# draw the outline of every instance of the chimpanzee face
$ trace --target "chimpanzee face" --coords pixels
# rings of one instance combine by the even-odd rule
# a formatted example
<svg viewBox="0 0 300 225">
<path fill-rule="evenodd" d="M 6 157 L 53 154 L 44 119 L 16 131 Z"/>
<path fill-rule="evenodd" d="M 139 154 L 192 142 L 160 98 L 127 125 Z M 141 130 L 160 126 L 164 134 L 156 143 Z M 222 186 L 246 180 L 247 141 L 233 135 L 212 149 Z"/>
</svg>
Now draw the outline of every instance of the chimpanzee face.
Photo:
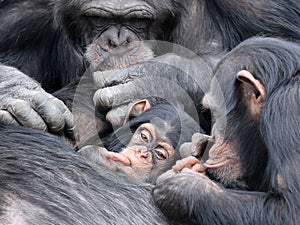
<svg viewBox="0 0 300 225">
<path fill-rule="evenodd" d="M 80 11 L 81 19 L 85 23 L 83 25 L 86 43 L 91 43 L 97 39 L 103 49 L 108 50 L 131 42 L 140 40 L 159 39 L 163 36 L 160 28 L 163 26 L 165 35 L 169 28 L 164 26 L 163 25 L 173 19 L 173 14 L 170 1 L 164 1 L 160 2 L 135 0 L 130 1 L 116 0 L 104 1 L 88 1 L 82 5 Z"/>
<path fill-rule="evenodd" d="M 140 43 L 138 44 L 134 42 L 151 39 L 155 38 L 151 34 L 151 29 L 154 19 L 151 13 L 143 12 L 143 10 L 136 8 L 136 13 L 131 13 L 121 10 L 117 15 L 113 10 L 107 9 L 109 11 L 90 8 L 86 10 L 84 20 L 86 20 L 85 24 L 84 38 L 84 42 L 87 47 L 86 57 L 93 67 L 99 66 L 93 70 L 105 70 L 118 68 L 122 68 L 139 61 L 149 59 L 153 56 L 152 51 Z"/>
<path fill-rule="evenodd" d="M 149 123 L 143 123 L 134 129 L 134 133 L 132 135 L 131 130 L 125 129 L 125 135 L 129 137 L 126 147 L 119 141 L 117 145 L 121 144 L 121 146 L 113 146 L 121 151 L 116 152 L 110 151 L 104 148 L 90 145 L 80 149 L 80 153 L 86 157 L 89 160 L 99 165 L 105 166 L 107 168 L 114 171 L 118 171 L 124 173 L 138 181 L 147 182 L 154 182 L 158 176 L 171 167 L 178 158 L 179 154 L 176 151 L 174 145 L 177 146 L 177 139 L 172 144 L 170 138 L 174 138 L 172 131 L 174 132 L 174 128 L 166 121 L 160 118 L 155 118 Z M 114 140 L 118 138 L 117 136 L 113 136 Z"/>
<path fill-rule="evenodd" d="M 149 123 L 145 123 L 140 126 L 135 132 L 130 141 L 126 149 L 121 152 L 127 155 L 136 166 L 145 167 L 151 167 L 157 165 L 155 164 L 160 164 L 167 160 L 174 155 L 174 149 L 171 142 L 167 137 L 165 131 L 160 129 L 156 125 Z"/>
<path fill-rule="evenodd" d="M 86 7 L 83 18 L 86 22 L 84 28 L 84 43 L 87 47 L 87 53 L 86 55 L 89 62 L 95 67 L 95 64 L 98 64 L 98 68 L 94 70 L 103 70 L 119 68 L 123 68 L 129 65 L 140 61 L 149 59 L 153 56 L 152 51 L 142 44 L 132 44 L 137 41 L 156 39 L 160 39 L 159 35 L 156 33 L 157 27 L 161 26 L 157 19 L 157 16 L 161 17 L 164 22 L 166 13 L 163 9 L 162 12 L 155 12 L 155 10 L 152 6 L 145 2 L 137 2 L 133 1 L 122 6 L 121 3 L 116 1 L 112 8 L 104 4 L 97 8 L 91 7 Z"/>
<path fill-rule="evenodd" d="M 145 40 L 157 40 L 170 41 L 171 30 L 174 26 L 176 13 L 172 1 L 167 0 L 157 1 L 153 1 L 133 0 L 129 1 L 119 0 L 108 0 L 98 1 L 94 0 L 76 1 L 64 0 L 57 4 L 57 17 L 68 36 L 81 54 L 86 54 L 87 61 L 95 67 L 101 67 L 94 70 L 105 70 L 123 67 L 143 60 L 147 60 L 153 56 L 152 51 L 143 46 L 142 48 L 132 47 L 133 42 Z M 112 52 L 115 59 L 108 62 L 102 66 L 99 65 L 109 56 Z"/>
<path fill-rule="evenodd" d="M 262 110 L 266 97 L 266 93 L 264 85 L 249 70 L 241 69 L 241 66 L 232 64 L 236 58 L 229 60 L 225 60 L 220 63 L 214 78 L 211 83 L 211 91 L 206 94 L 203 100 L 203 104 L 211 109 L 215 121 L 212 132 L 212 137 L 214 144 L 210 150 L 208 159 L 205 164 L 209 175 L 216 180 L 222 179 L 223 183 L 229 186 L 235 186 L 239 185 L 239 187 L 246 185 L 252 186 L 247 182 L 251 182 L 252 177 L 259 176 L 254 174 L 253 170 L 249 162 L 249 156 L 255 160 L 259 159 L 258 153 L 253 155 L 252 154 L 253 151 L 259 152 L 263 158 L 264 146 L 259 128 L 259 123 Z M 242 167 L 241 165 L 248 165 Z"/>
<path fill-rule="evenodd" d="M 203 105 L 207 108 L 209 108 L 212 114 L 212 119 L 214 123 L 211 133 L 211 140 L 213 144 L 209 151 L 209 157 L 205 164 L 207 168 L 207 174 L 213 179 L 220 181 L 225 185 L 230 185 L 232 186 L 244 179 L 243 178 L 243 174 L 241 168 L 240 159 L 237 153 L 238 151 L 238 146 L 234 139 L 228 138 L 228 134 L 230 134 L 232 130 L 232 125 L 228 120 L 227 109 L 224 104 L 224 100 L 222 98 L 220 93 L 216 94 L 217 85 L 221 84 L 216 84 L 217 80 L 213 79 L 211 85 L 211 92 L 207 93 L 203 99 Z"/>
</svg>

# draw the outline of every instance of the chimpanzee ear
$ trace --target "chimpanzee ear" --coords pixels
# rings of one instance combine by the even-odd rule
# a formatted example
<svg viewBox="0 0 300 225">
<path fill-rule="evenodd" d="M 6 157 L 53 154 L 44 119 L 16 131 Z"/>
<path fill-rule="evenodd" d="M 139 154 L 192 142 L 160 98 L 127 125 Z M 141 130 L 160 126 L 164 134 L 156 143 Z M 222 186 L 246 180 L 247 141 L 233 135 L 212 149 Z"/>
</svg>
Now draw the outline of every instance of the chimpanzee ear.
<svg viewBox="0 0 300 225">
<path fill-rule="evenodd" d="M 237 73 L 237 79 L 241 82 L 247 87 L 252 88 L 250 89 L 255 90 L 255 94 L 256 100 L 258 103 L 262 105 L 265 101 L 266 97 L 266 93 L 265 88 L 262 83 L 258 80 L 254 78 L 254 77 L 249 71 L 245 70 L 242 70 Z"/>
<path fill-rule="evenodd" d="M 141 114 L 151 108 L 151 106 L 148 100 L 147 99 L 143 99 L 136 102 L 131 105 L 125 117 L 123 125 L 127 123 L 131 118 L 139 116 Z"/>
</svg>

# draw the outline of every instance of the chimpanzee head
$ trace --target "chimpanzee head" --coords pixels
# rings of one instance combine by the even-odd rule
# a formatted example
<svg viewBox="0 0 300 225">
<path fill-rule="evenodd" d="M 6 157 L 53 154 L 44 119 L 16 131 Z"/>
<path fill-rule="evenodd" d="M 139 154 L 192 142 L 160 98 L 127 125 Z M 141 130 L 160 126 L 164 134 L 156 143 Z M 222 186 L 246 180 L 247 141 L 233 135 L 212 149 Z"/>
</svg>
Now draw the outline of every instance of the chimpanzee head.
<svg viewBox="0 0 300 225">
<path fill-rule="evenodd" d="M 148 182 L 154 182 L 158 176 L 170 168 L 180 156 L 179 152 L 179 148 L 182 143 L 189 141 L 194 133 L 200 131 L 204 133 L 193 119 L 181 110 L 166 102 L 155 105 L 150 107 L 150 105 L 147 100 L 142 100 L 135 103 L 132 107 L 128 117 L 129 118 L 133 116 L 126 124 L 114 132 L 114 133 L 105 144 L 106 148 L 111 151 L 119 152 L 127 157 L 130 162 L 131 171 L 129 171 L 130 175 L 140 180 Z"/>
<path fill-rule="evenodd" d="M 56 2 L 55 13 L 57 23 L 63 30 L 79 52 L 82 54 L 86 53 L 87 60 L 92 64 L 99 65 L 109 53 L 116 57 L 115 62 L 107 62 L 101 67 L 96 69 L 102 70 L 119 67 L 120 68 L 139 61 L 148 59 L 152 57 L 152 52 L 148 47 L 141 44 L 132 44 L 133 42 L 147 40 L 157 40 L 172 41 L 171 34 L 179 14 L 179 2 L 168 0 L 157 1 L 149 0 L 106 0 L 102 1 L 90 0 L 62 0 Z"/>
<path fill-rule="evenodd" d="M 215 122 L 212 132 L 214 143 L 209 153 L 209 159 L 206 163 L 208 174 L 213 178 L 222 182 L 228 186 L 235 186 L 244 187 L 248 189 L 256 189 L 265 190 L 270 183 L 270 178 L 266 170 L 276 168 L 270 168 L 268 163 L 274 155 L 275 147 L 271 150 L 270 146 L 275 145 L 286 134 L 276 135 L 273 134 L 283 131 L 284 125 L 274 119 L 278 117 L 281 110 L 285 113 L 290 109 L 283 110 L 279 109 L 280 105 L 285 105 L 289 108 L 292 108 L 299 103 L 294 97 L 296 93 L 288 92 L 289 85 L 295 83 L 295 87 L 299 87 L 299 72 L 300 66 L 299 62 L 300 56 L 299 46 L 282 40 L 271 38 L 252 38 L 241 44 L 227 55 L 218 65 L 215 71 L 215 76 L 211 84 L 211 91 L 204 96 L 203 104 L 209 107 L 212 111 Z M 273 97 L 283 95 L 274 101 Z M 284 96 L 286 91 L 290 96 Z M 283 140 L 282 143 L 287 143 L 288 140 Z M 279 173 L 275 175 L 283 176 Z M 288 129 L 284 132 L 289 132 Z"/>
</svg>

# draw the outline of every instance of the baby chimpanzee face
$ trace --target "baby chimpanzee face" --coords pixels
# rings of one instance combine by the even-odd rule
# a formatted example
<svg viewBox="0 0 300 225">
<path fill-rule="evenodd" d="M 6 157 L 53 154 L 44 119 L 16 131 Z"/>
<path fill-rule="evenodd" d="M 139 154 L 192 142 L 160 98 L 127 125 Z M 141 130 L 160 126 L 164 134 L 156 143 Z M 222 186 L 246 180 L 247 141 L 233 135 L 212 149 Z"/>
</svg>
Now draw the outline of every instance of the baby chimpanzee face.
<svg viewBox="0 0 300 225">
<path fill-rule="evenodd" d="M 172 145 L 171 141 L 167 136 L 167 131 L 168 127 L 162 125 L 161 123 L 159 127 L 152 123 L 145 123 L 140 126 L 135 132 L 132 137 L 128 145 L 121 153 L 125 155 L 129 158 L 131 162 L 131 166 L 135 166 L 144 168 L 147 167 L 151 168 L 156 166 L 156 164 L 159 165 L 163 164 L 174 155 L 175 150 Z"/>
</svg>

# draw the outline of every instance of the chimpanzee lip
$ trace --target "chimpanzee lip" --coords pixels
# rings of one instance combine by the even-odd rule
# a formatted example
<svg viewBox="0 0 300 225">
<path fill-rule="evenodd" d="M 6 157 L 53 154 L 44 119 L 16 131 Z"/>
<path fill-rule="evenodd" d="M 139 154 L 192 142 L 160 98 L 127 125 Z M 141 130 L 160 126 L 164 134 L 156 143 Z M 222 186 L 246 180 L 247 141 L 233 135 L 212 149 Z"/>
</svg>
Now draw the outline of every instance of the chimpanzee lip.
<svg viewBox="0 0 300 225">
<path fill-rule="evenodd" d="M 217 169 L 227 166 L 229 164 L 230 164 L 231 159 L 227 158 L 226 159 L 222 159 L 218 160 L 214 159 L 208 159 L 203 165 L 208 169 Z"/>
</svg>

